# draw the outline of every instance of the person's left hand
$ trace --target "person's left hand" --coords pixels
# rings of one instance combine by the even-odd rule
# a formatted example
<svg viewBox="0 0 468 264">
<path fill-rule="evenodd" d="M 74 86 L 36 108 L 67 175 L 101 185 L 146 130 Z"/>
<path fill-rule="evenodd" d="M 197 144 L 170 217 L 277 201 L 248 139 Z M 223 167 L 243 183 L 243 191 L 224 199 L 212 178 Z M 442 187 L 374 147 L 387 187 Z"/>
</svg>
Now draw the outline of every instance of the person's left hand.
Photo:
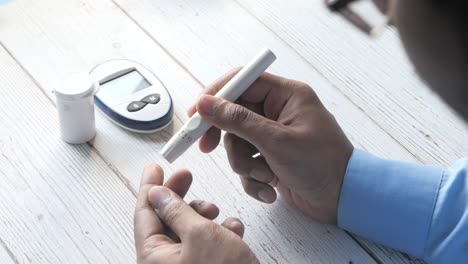
<svg viewBox="0 0 468 264">
<path fill-rule="evenodd" d="M 163 187 L 163 170 L 157 165 L 152 164 L 145 168 L 141 182 L 134 218 L 134 233 L 136 246 L 137 260 L 139 264 L 168 263 L 258 263 L 256 256 L 242 240 L 244 227 L 240 220 L 235 218 L 227 218 L 221 226 L 212 221 L 219 215 L 219 209 L 213 204 L 198 200 L 193 201 L 188 205 L 182 200 L 191 185 L 192 177 L 190 171 L 184 170 L 175 173 Z"/>
</svg>

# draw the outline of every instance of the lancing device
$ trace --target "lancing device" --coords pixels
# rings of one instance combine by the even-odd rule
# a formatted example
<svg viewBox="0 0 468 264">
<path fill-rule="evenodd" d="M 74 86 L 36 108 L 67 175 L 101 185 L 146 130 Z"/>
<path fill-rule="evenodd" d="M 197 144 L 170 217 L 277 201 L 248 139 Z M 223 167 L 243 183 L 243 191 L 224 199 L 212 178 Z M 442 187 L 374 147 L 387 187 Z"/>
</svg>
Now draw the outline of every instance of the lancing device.
<svg viewBox="0 0 468 264">
<path fill-rule="evenodd" d="M 220 90 L 216 93 L 215 97 L 222 98 L 232 102 L 238 99 L 261 75 L 276 59 L 276 57 L 273 52 L 266 48 L 255 57 L 246 65 Z M 196 141 L 204 134 L 208 131 L 211 125 L 207 122 L 196 112 L 189 121 L 183 125 L 181 129 L 169 140 L 160 153 L 167 161 L 171 163 L 177 159 L 181 155 Z"/>
</svg>

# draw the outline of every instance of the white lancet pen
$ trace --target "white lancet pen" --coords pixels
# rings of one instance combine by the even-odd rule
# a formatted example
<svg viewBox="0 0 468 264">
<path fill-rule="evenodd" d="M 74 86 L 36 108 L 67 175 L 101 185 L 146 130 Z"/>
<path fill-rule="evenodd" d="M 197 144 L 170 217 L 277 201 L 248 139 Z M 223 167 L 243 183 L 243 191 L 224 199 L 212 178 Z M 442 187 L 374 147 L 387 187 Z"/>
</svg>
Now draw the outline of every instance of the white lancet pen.
<svg viewBox="0 0 468 264">
<path fill-rule="evenodd" d="M 232 102 L 238 99 L 261 75 L 276 59 L 276 57 L 273 52 L 268 49 L 262 51 L 238 72 L 215 96 Z M 211 126 L 208 122 L 204 121 L 198 113 L 195 113 L 189 121 L 183 125 L 181 129 L 169 140 L 160 153 L 167 161 L 171 163 L 177 159 L 181 155 L 196 141 L 204 134 L 208 131 Z"/>
</svg>

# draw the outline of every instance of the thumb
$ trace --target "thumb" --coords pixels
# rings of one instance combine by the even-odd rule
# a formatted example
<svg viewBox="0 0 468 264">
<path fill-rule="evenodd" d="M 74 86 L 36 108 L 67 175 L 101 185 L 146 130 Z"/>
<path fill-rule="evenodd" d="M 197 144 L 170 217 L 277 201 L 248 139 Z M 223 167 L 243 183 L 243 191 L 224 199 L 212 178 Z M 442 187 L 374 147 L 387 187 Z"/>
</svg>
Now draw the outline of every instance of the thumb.
<svg viewBox="0 0 468 264">
<path fill-rule="evenodd" d="M 149 191 L 148 198 L 154 209 L 158 210 L 157 212 L 162 221 L 182 240 L 184 240 L 194 228 L 194 226 L 202 223 L 207 220 L 195 212 L 191 206 L 186 203 L 175 193 L 168 188 L 163 186 L 154 186 Z"/>
<path fill-rule="evenodd" d="M 280 127 L 277 123 L 258 114 L 238 104 L 232 103 L 223 99 L 208 95 L 204 95 L 199 100 L 197 104 L 197 111 L 203 118 L 205 120 L 218 128 L 242 138 L 254 145 L 260 150 L 267 146 L 269 141 L 271 142 L 271 135 L 279 131 Z"/>
</svg>

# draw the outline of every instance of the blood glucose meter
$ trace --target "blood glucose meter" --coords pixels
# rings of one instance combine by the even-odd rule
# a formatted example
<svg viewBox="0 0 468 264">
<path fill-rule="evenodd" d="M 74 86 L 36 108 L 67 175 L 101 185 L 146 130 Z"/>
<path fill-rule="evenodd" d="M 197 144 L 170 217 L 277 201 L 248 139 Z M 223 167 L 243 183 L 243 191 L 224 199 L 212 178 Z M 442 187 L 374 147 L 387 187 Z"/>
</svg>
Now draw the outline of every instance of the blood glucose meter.
<svg viewBox="0 0 468 264">
<path fill-rule="evenodd" d="M 169 124 L 172 119 L 173 111 L 172 100 L 168 91 L 158 78 L 146 68 L 135 62 L 127 60 L 111 60 L 97 66 L 90 72 L 91 77 L 98 83 L 99 87 L 95 97 L 95 103 L 102 112 L 106 114 L 108 118 L 118 125 L 130 131 L 141 133 L 151 133 L 162 129 Z"/>
</svg>

